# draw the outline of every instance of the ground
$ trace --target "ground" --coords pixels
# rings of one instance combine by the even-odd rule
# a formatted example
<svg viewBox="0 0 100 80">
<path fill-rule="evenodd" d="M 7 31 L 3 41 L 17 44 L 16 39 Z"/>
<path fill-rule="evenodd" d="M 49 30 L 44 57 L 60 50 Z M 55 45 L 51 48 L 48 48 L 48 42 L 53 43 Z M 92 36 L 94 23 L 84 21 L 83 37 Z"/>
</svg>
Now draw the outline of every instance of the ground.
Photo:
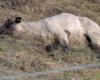
<svg viewBox="0 0 100 80">
<path fill-rule="evenodd" d="M 88 46 L 80 44 L 81 43 L 74 43 L 74 44 L 69 51 L 68 54 L 64 53 L 61 49 L 59 49 L 53 52 L 49 53 L 48 54 L 45 50 L 45 45 L 42 44 L 36 41 L 31 40 L 23 39 L 15 38 L 5 35 L 7 36 L 0 36 L 0 75 L 4 75 L 20 73 L 28 73 L 36 71 L 44 71 L 51 68 L 56 67 L 64 67 L 62 66 L 66 64 L 69 65 L 90 64 L 91 63 L 99 63 L 99 59 L 97 57 L 96 51 L 90 49 Z M 17 16 L 21 16 L 23 19 L 23 21 L 29 21 L 38 20 L 57 14 L 64 12 L 66 12 L 74 14 L 80 16 L 85 16 L 93 20 L 99 24 L 100 24 L 100 0 L 26 0 L 0 0 L 0 25 L 2 28 L 2 25 L 6 19 L 10 18 L 14 19 L 13 18 Z M 52 76 L 37 78 L 29 78 L 17 79 L 20 80 L 67 80 L 100 80 L 100 70 L 98 69 L 93 69 L 95 70 L 90 70 L 74 72 L 66 72 L 61 75 L 57 76 Z"/>
</svg>

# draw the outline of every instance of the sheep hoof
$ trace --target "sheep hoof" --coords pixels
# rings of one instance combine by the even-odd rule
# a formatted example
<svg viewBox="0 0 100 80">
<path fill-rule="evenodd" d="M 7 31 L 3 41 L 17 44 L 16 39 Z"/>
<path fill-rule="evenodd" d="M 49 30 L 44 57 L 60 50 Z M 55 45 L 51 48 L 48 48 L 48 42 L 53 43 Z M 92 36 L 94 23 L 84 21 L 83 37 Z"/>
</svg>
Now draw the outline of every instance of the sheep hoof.
<svg viewBox="0 0 100 80">
<path fill-rule="evenodd" d="M 48 53 L 53 51 L 54 50 L 52 45 L 48 45 L 47 47 L 46 45 L 46 50 Z"/>
<path fill-rule="evenodd" d="M 69 50 L 68 47 L 64 47 L 66 48 L 63 48 L 64 53 L 67 53 L 67 55 Z"/>
</svg>

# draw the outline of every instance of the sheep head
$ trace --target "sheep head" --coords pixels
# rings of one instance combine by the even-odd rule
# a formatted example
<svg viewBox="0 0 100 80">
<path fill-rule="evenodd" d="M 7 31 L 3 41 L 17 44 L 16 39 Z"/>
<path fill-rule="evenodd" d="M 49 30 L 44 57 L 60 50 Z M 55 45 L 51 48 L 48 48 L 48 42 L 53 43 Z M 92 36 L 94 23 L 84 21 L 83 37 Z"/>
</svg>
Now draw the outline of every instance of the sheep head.
<svg viewBox="0 0 100 80">
<path fill-rule="evenodd" d="M 1 26 L 0 33 L 1 35 L 8 34 L 12 35 L 13 34 L 17 32 L 20 25 L 19 24 L 21 23 L 21 19 L 23 18 L 19 17 L 15 17 L 15 19 L 14 20 L 10 19 L 7 19 L 4 24 L 2 28 Z"/>
</svg>

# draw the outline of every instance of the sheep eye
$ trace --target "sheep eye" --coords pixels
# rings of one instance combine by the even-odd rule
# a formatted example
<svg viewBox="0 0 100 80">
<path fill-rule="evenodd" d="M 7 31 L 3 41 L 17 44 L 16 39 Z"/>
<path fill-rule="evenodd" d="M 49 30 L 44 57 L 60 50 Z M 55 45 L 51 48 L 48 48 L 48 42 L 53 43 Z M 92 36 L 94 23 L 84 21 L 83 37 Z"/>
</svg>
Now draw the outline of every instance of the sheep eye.
<svg viewBox="0 0 100 80">
<path fill-rule="evenodd" d="M 14 22 L 16 23 L 20 23 L 22 18 L 20 17 L 16 17 Z"/>
</svg>

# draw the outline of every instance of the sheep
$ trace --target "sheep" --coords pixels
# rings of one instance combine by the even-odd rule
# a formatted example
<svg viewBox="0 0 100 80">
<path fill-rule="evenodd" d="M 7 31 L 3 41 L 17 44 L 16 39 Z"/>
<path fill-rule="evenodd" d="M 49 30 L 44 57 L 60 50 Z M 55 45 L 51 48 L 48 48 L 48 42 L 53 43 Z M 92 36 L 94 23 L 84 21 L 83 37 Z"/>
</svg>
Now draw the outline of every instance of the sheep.
<svg viewBox="0 0 100 80">
<path fill-rule="evenodd" d="M 45 43 L 47 42 L 52 45 L 49 46 L 46 48 L 49 53 L 51 47 L 50 46 L 58 46 L 60 44 L 63 48 L 65 52 L 68 48 L 69 44 L 69 39 L 70 37 L 68 36 L 73 36 L 78 38 L 75 38 L 79 41 L 80 40 L 84 41 L 83 38 L 84 40 L 83 36 L 84 37 L 90 42 L 93 44 L 95 44 L 100 45 L 99 38 L 100 32 L 99 34 L 100 28 L 98 24 L 97 24 L 93 21 L 85 17 L 76 16 L 72 14 L 68 13 L 60 13 L 60 14 L 52 16 L 53 17 L 47 17 L 49 18 L 42 19 L 38 21 L 27 22 L 23 22 L 21 21 L 21 17 L 16 17 L 15 20 L 9 19 L 5 22 L 3 29 L 0 33 L 0 34 L 4 34 L 6 33 L 12 35 L 16 35 L 20 36 L 21 35 L 33 37 L 35 39 L 39 39 L 40 41 L 44 41 Z M 52 47 L 54 48 L 56 47 Z"/>
<path fill-rule="evenodd" d="M 69 44 L 68 40 L 68 36 L 64 30 L 58 25 L 54 22 L 48 19 L 43 19 L 38 21 L 30 22 L 23 22 L 21 21 L 21 17 L 16 17 L 15 20 L 8 19 L 7 22 L 6 21 L 3 27 L 4 29 L 2 33 L 3 34 L 7 34 L 12 35 L 14 36 L 23 34 L 23 36 L 29 35 L 27 36 L 34 37 L 36 39 L 40 39 L 41 41 L 43 40 L 45 42 L 51 41 L 51 43 L 57 44 L 57 47 L 59 43 L 63 48 L 64 51 L 67 51 L 68 47 L 68 42 Z M 46 47 L 48 48 L 46 48 L 48 52 L 50 51 L 49 47 L 50 48 L 52 47 L 48 46 Z"/>
</svg>

